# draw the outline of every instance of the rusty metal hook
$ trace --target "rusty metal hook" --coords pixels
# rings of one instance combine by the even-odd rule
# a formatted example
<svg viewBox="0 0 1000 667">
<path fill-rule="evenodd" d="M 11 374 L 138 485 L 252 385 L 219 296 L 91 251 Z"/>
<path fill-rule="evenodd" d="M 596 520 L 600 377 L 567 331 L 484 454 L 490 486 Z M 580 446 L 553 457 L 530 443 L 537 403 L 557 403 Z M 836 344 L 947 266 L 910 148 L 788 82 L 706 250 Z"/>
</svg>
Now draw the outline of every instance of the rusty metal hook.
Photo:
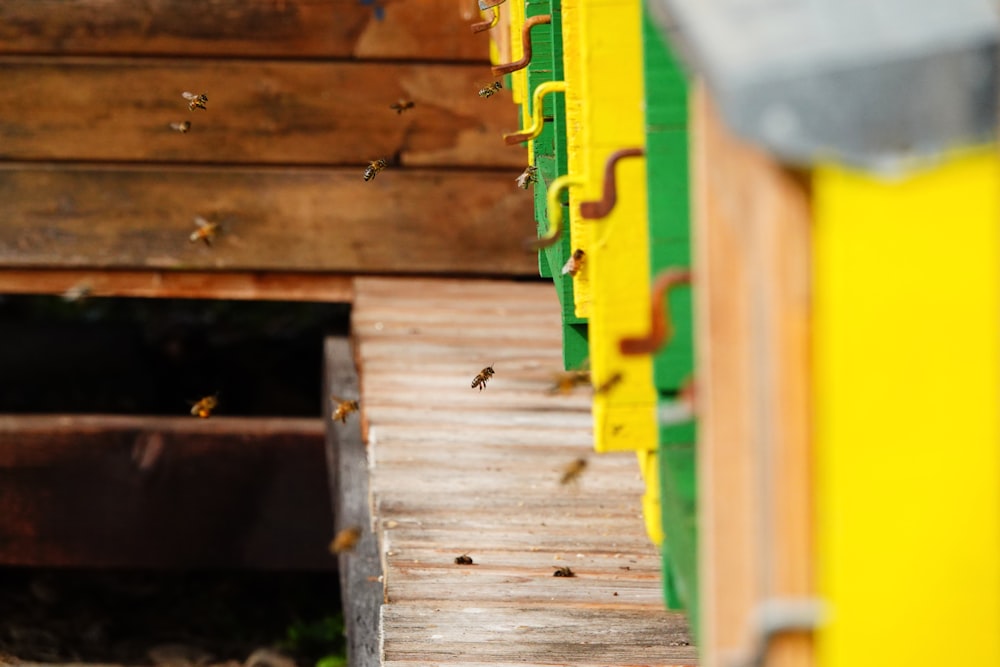
<svg viewBox="0 0 1000 667">
<path fill-rule="evenodd" d="M 546 195 L 548 219 L 549 228 L 543 236 L 526 240 L 525 247 L 535 251 L 552 246 L 558 241 L 562 231 L 563 224 L 562 205 L 559 199 L 562 191 L 571 186 L 584 184 L 584 179 L 578 176 L 566 174 L 557 178 L 550 183 Z"/>
<path fill-rule="evenodd" d="M 486 9 L 482 9 L 482 11 L 491 11 L 491 19 L 473 24 L 470 27 L 473 33 L 476 33 L 488 30 L 494 27 L 498 24 L 500 16 L 498 5 L 501 3 L 498 3 Z"/>
<path fill-rule="evenodd" d="M 615 206 L 617 198 L 617 189 L 615 168 L 619 160 L 630 157 L 640 157 L 645 155 L 644 148 L 629 148 L 616 151 L 609 156 L 605 164 L 602 199 L 593 201 L 581 202 L 579 210 L 582 219 L 598 219 L 606 217 Z"/>
<path fill-rule="evenodd" d="M 655 353 L 659 350 L 673 332 L 668 309 L 665 304 L 665 296 L 668 291 L 676 286 L 690 284 L 691 280 L 691 270 L 676 267 L 665 270 L 658 275 L 652 286 L 651 305 L 651 317 L 652 331 L 646 337 L 624 338 L 619 341 L 619 347 L 621 354 L 630 356 Z"/>
<path fill-rule="evenodd" d="M 530 35 L 531 28 L 537 25 L 551 24 L 551 15 L 538 15 L 527 18 L 523 24 L 522 33 L 522 43 L 523 55 L 519 60 L 509 63 L 499 65 L 492 67 L 493 76 L 500 76 L 525 68 L 530 62 L 532 55 L 532 49 Z"/>
<path fill-rule="evenodd" d="M 513 145 L 536 138 L 542 131 L 544 124 L 542 113 L 542 102 L 545 95 L 557 92 L 565 92 L 567 88 L 566 81 L 549 81 L 538 85 L 533 92 L 532 101 L 532 125 L 516 133 L 503 135 L 506 144 Z"/>
</svg>

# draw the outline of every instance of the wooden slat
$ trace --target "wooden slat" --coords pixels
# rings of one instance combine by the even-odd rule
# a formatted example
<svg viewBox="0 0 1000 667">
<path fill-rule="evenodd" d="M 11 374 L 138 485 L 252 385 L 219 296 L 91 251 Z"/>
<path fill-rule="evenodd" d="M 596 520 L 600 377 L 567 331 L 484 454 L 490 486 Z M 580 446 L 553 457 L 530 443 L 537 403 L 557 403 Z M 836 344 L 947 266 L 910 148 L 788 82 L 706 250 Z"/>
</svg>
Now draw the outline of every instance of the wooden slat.
<svg viewBox="0 0 1000 667">
<path fill-rule="evenodd" d="M 695 196 L 695 224 L 698 402 L 700 437 L 698 443 L 701 605 L 701 636 L 706 662 L 717 664 L 738 651 L 745 656 L 755 648 L 750 640 L 756 605 L 770 599 L 805 599 L 815 594 L 811 476 L 810 371 L 810 196 L 802 181 L 758 150 L 732 136 L 723 125 L 703 87 L 698 89 L 693 101 Z M 811 638 L 801 633 L 776 638 L 767 665 L 812 665 Z"/>
<path fill-rule="evenodd" d="M 357 421 L 344 424 L 332 422 L 330 408 L 326 407 L 325 419 L 327 426 L 326 449 L 331 489 L 335 489 L 333 500 L 335 527 L 337 531 L 354 528 L 359 529 L 359 539 L 354 549 L 337 555 L 347 641 L 348 664 L 352 667 L 372 667 L 381 664 L 378 639 L 383 592 L 381 561 L 368 503 L 369 491 L 366 450 Z M 350 342 L 344 338 L 328 338 L 324 343 L 324 393 L 356 397 L 360 391 Z"/>
<path fill-rule="evenodd" d="M 322 442 L 323 424 L 319 419 L 179 418 L 51 415 L 47 416 L 0 416 L 0 563 L 5 565 L 168 568 L 245 567 L 276 569 L 327 569 L 336 566 L 327 551 L 332 524 Z"/>
<path fill-rule="evenodd" d="M 469 65 L 417 65 L 396 63 L 289 62 L 268 60 L 0 57 L 3 80 L 0 93 L 0 157 L 9 160 L 59 160 L 322 165 L 358 165 L 357 179 L 370 160 L 398 156 L 404 166 L 460 165 L 523 168 L 526 158 L 523 148 L 504 146 L 500 136 L 516 127 L 516 111 L 506 93 L 484 100 L 476 94 L 490 74 L 484 67 Z M 190 111 L 180 93 L 187 91 L 208 94 L 207 110 Z M 404 96 L 417 105 L 400 116 L 388 107 Z M 192 130 L 183 135 L 169 128 L 171 121 L 191 120 Z M 517 171 L 503 178 L 503 189 L 513 189 Z"/>
<path fill-rule="evenodd" d="M 353 300 L 353 285 L 351 276 L 340 274 L 324 274 L 286 273 L 278 274 L 239 272 L 219 273 L 203 272 L 127 271 L 100 271 L 47 269 L 0 269 L 0 293 L 64 294 L 73 289 L 81 290 L 84 297 L 195 298 L 292 301 L 349 302 Z"/>
<path fill-rule="evenodd" d="M 593 455 L 589 391 L 558 397 L 547 394 L 552 369 L 560 368 L 560 308 L 551 284 L 519 284 L 496 281 L 402 280 L 358 278 L 352 318 L 362 379 L 361 400 L 368 431 L 371 500 L 383 557 L 387 602 L 382 608 L 383 665 L 449 664 L 695 664 L 696 658 L 681 614 L 664 611 L 659 573 L 659 555 L 644 533 L 641 511 L 642 482 L 632 454 Z M 496 375 L 481 393 L 468 386 L 484 362 L 496 361 Z M 578 457 L 589 458 L 587 467 L 576 483 L 560 484 L 564 467 Z M 577 577 L 553 577 L 554 567 L 571 566 Z M 474 565 L 455 565 L 454 557 L 469 552 Z"/>
<path fill-rule="evenodd" d="M 272 169 L 49 168 L 42 166 L 0 165 L 0 264 L 10 267 L 123 268 L 245 271 L 249 270 L 422 273 L 438 272 L 535 275 L 535 259 L 521 247 L 522 227 L 531 225 L 531 198 L 495 174 L 492 180 L 479 173 L 456 171 L 404 171 L 383 173 L 373 182 L 365 183 L 356 170 Z M 213 247 L 188 242 L 195 214 L 220 220 L 222 228 Z"/>
<path fill-rule="evenodd" d="M 485 35 L 472 35 L 468 26 L 479 19 L 474 0 L 400 0 L 363 3 L 358 0 L 218 0 L 196 3 L 185 0 L 151 0 L 139 3 L 132 0 L 32 0 L 0 3 L 0 53 L 179 54 L 191 56 L 267 56 L 416 59 L 425 60 L 485 60 L 488 50 Z"/>
</svg>

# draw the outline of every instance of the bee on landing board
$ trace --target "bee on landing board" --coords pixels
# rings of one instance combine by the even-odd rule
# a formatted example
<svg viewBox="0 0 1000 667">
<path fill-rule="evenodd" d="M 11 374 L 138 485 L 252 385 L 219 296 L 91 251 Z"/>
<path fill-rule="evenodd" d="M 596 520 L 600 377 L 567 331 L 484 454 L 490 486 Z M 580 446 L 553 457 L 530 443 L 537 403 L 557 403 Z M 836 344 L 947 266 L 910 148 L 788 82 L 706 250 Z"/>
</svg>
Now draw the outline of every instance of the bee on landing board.
<svg viewBox="0 0 1000 667">
<path fill-rule="evenodd" d="M 212 246 L 212 241 L 219 229 L 219 223 L 215 222 L 210 222 L 199 216 L 197 216 L 194 221 L 196 228 L 189 236 L 189 241 L 193 243 L 201 240 L 208 246 Z"/>
<path fill-rule="evenodd" d="M 191 127 L 191 121 L 184 121 L 178 122 L 170 123 L 169 127 L 173 130 L 183 134 L 188 132 Z"/>
<path fill-rule="evenodd" d="M 206 94 L 196 94 L 184 91 L 181 96 L 189 102 L 188 106 L 191 111 L 198 109 L 207 110 L 207 103 L 208 99 Z"/>
<path fill-rule="evenodd" d="M 406 100 L 401 98 L 397 103 L 390 105 L 390 109 L 395 110 L 398 116 L 408 109 L 412 109 L 415 105 L 414 101 Z"/>
<path fill-rule="evenodd" d="M 339 531 L 329 545 L 330 553 L 337 554 L 353 550 L 360 538 L 361 534 L 361 529 L 356 526 L 352 526 Z"/>
<path fill-rule="evenodd" d="M 581 249 L 577 249 L 567 261 L 562 268 L 562 274 L 565 275 L 567 274 L 574 278 L 582 268 L 585 260 L 585 252 Z"/>
<path fill-rule="evenodd" d="M 82 302 L 84 300 L 92 293 L 93 289 L 92 285 L 86 281 L 82 281 L 73 285 L 69 288 L 61 295 L 63 300 L 70 303 Z"/>
<path fill-rule="evenodd" d="M 206 396 L 193 404 L 190 413 L 192 416 L 196 416 L 200 418 L 209 418 L 214 410 L 218 405 L 218 395 Z"/>
<path fill-rule="evenodd" d="M 474 564 L 473 560 L 467 553 L 462 555 L 458 556 L 454 559 L 455 564 L 464 565 L 470 565 Z"/>
<path fill-rule="evenodd" d="M 482 391 L 485 387 L 487 382 L 495 373 L 492 363 L 491 365 L 485 368 L 477 375 L 476 375 L 471 384 L 471 388 L 475 389 L 477 387 Z"/>
<path fill-rule="evenodd" d="M 525 169 L 515 180 L 518 187 L 522 189 L 528 189 L 529 184 L 537 182 L 537 167 L 528 165 Z"/>
<path fill-rule="evenodd" d="M 563 474 L 560 479 L 560 484 L 564 485 L 577 481 L 587 465 L 587 460 L 583 458 L 578 458 L 564 468 Z"/>
<path fill-rule="evenodd" d="M 576 577 L 575 573 L 567 566 L 563 566 L 561 567 L 556 567 L 555 571 L 552 576 L 559 577 Z"/>
<path fill-rule="evenodd" d="M 363 177 L 366 182 L 374 179 L 376 175 L 387 167 L 387 162 L 384 158 L 380 158 L 371 162 L 365 170 Z"/>
<path fill-rule="evenodd" d="M 479 90 L 478 95 L 483 98 L 487 99 L 491 97 L 502 89 L 502 81 L 496 81 Z"/>
<path fill-rule="evenodd" d="M 623 377 L 621 372 L 615 372 L 604 382 L 600 386 L 595 387 L 594 391 L 595 395 L 603 395 L 609 392 L 622 381 Z"/>
<path fill-rule="evenodd" d="M 350 414 L 359 410 L 359 401 L 355 400 L 344 400 L 332 395 L 330 400 L 337 405 L 332 415 L 332 421 L 339 421 L 342 423 L 346 423 L 347 418 Z"/>
</svg>

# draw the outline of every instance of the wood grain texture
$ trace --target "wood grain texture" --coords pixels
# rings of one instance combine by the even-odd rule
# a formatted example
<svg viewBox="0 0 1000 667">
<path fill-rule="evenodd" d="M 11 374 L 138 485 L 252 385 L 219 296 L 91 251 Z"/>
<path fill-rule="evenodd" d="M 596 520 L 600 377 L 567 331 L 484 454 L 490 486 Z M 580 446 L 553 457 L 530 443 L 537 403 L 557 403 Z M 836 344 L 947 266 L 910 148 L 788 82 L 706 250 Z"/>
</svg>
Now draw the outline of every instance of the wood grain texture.
<svg viewBox="0 0 1000 667">
<path fill-rule="evenodd" d="M 594 456 L 588 391 L 559 397 L 548 394 L 552 372 L 562 367 L 560 306 L 551 285 L 478 280 L 398 280 L 361 277 L 357 279 L 352 321 L 360 370 L 363 419 L 367 432 L 372 508 L 384 564 L 387 601 L 382 610 L 383 664 L 600 664 L 605 665 L 696 664 L 683 615 L 664 611 L 659 574 L 660 556 L 644 533 L 640 501 L 644 486 L 631 453 Z M 589 461 L 576 483 L 560 484 L 564 468 L 579 456 Z M 497 372 L 482 393 L 470 387 L 473 375 L 493 361 Z M 553 577 L 555 567 L 571 566 L 576 577 Z M 474 565 L 457 565 L 454 558 L 468 552 Z"/>
<path fill-rule="evenodd" d="M 701 626 L 706 662 L 722 665 L 736 653 L 747 654 L 755 605 L 770 599 L 801 599 L 815 595 L 813 537 L 812 461 L 810 378 L 810 200 L 802 181 L 758 150 L 733 137 L 723 125 L 703 87 L 697 89 L 692 107 L 695 185 L 695 245 L 699 424 L 701 431 L 698 447 L 702 619 Z M 811 637 L 793 633 L 773 641 L 767 664 L 776 666 L 809 665 L 813 662 Z"/>
<path fill-rule="evenodd" d="M 353 300 L 353 282 L 351 277 L 343 274 L 314 274 L 243 272 L 220 273 L 206 272 L 124 271 L 101 271 L 46 269 L 0 269 L 0 294 L 22 293 L 60 295 L 74 289 L 82 290 L 82 297 L 195 298 L 246 300 L 349 302 Z"/>
<path fill-rule="evenodd" d="M 0 265 L 21 268 L 35 267 L 257 271 L 314 271 L 360 273 L 448 273 L 534 275 L 535 259 L 519 245 L 523 234 L 511 231 L 532 225 L 530 199 L 503 178 L 497 187 L 487 188 L 483 174 L 455 171 L 387 171 L 371 182 L 364 182 L 359 171 L 303 169 L 192 169 L 63 167 L 0 164 Z M 221 229 L 212 247 L 188 241 L 196 215 L 221 222 Z"/>
<path fill-rule="evenodd" d="M 468 25 L 479 20 L 475 0 L 379 0 L 373 4 L 354 0 L 216 0 L 198 3 L 178 0 L 31 0 L 0 3 L 0 53 L 20 53 L 217 56 L 253 56 L 486 61 L 488 49 L 485 35 L 471 35 Z"/>
<path fill-rule="evenodd" d="M 172 418 L 54 415 L 50 416 L 0 416 L 0 561 L 5 565 L 100 567 L 329 569 L 336 565 L 325 549 L 333 532 L 322 442 L 323 425 L 318 419 Z"/>
<path fill-rule="evenodd" d="M 330 489 L 334 489 L 333 502 L 336 532 L 354 527 L 360 530 L 360 537 L 354 549 L 338 555 L 341 595 L 347 640 L 348 664 L 352 667 L 373 667 L 381 664 L 379 641 L 381 629 L 380 613 L 384 594 L 381 561 L 368 501 L 369 487 L 367 457 L 358 420 L 352 419 L 342 424 L 331 421 L 329 406 L 325 416 L 327 426 L 326 449 L 330 480 Z M 324 342 L 324 394 L 355 398 L 359 395 L 359 384 L 349 339 L 331 337 Z"/>
<path fill-rule="evenodd" d="M 527 158 L 522 148 L 504 146 L 500 136 L 516 127 L 517 113 L 506 91 L 485 100 L 476 93 L 491 78 L 486 68 L 469 65 L 415 65 L 400 63 L 287 62 L 270 60 L 0 57 L 4 85 L 0 87 L 0 158 L 10 160 L 54 160 L 321 165 L 356 165 L 362 169 L 372 160 L 397 156 L 402 166 L 468 166 L 522 168 Z M 207 109 L 190 112 L 181 92 L 207 93 Z M 400 115 L 388 107 L 402 97 L 413 101 L 416 107 Z M 184 135 L 170 128 L 170 123 L 189 120 L 193 127 Z M 510 174 L 508 184 L 512 189 L 517 172 Z"/>
</svg>

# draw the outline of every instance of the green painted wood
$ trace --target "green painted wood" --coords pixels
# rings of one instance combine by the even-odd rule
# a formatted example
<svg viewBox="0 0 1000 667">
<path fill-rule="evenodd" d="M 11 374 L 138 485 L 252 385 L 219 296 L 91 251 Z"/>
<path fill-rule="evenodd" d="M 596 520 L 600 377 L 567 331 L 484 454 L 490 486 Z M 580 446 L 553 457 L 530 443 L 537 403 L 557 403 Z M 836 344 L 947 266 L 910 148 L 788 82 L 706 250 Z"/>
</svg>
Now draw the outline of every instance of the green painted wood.
<svg viewBox="0 0 1000 667">
<path fill-rule="evenodd" d="M 660 468 L 662 525 L 665 537 L 661 546 L 664 566 L 665 598 L 668 607 L 675 608 L 679 604 L 687 611 L 693 633 L 697 638 L 699 629 L 696 504 L 695 446 L 691 444 L 661 444 L 657 455 Z"/>
</svg>

